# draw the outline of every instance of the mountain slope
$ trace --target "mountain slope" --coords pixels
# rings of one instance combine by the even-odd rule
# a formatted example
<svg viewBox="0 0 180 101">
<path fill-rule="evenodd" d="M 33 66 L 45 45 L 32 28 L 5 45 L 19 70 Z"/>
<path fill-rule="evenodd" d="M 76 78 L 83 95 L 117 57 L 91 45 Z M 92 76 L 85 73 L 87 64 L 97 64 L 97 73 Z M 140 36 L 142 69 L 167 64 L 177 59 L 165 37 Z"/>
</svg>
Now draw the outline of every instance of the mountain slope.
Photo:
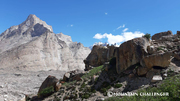
<svg viewBox="0 0 180 101">
<path fill-rule="evenodd" d="M 34 15 L 29 15 L 26 21 L 21 24 L 17 26 L 14 26 L 8 29 L 0 35 L 0 64 L 1 64 L 0 68 L 17 68 L 21 70 L 29 70 L 33 71 L 46 70 L 54 69 L 55 70 L 62 70 L 67 71 L 77 69 L 84 69 L 84 66 L 83 59 L 85 59 L 90 52 L 90 49 L 85 48 L 83 45 L 75 42 L 72 42 L 71 37 L 61 34 L 61 36 L 53 33 L 52 27 L 48 25 L 43 21 L 38 18 Z M 61 39 L 69 39 L 68 41 Z"/>
</svg>

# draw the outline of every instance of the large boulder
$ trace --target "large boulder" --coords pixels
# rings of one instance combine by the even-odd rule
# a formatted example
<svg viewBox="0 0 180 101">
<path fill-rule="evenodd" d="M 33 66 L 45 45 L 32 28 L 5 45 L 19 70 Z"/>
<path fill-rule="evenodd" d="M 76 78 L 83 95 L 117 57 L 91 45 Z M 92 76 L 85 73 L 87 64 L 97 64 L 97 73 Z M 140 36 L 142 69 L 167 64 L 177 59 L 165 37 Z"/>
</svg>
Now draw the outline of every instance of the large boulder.
<svg viewBox="0 0 180 101">
<path fill-rule="evenodd" d="M 113 58 L 114 56 L 115 58 L 115 54 L 117 47 L 113 45 L 106 47 L 108 48 L 107 59 L 109 60 Z"/>
<path fill-rule="evenodd" d="M 96 45 L 94 46 L 93 47 L 93 48 L 91 52 L 88 56 L 84 61 L 84 64 L 85 62 L 86 66 L 90 66 L 89 65 L 94 67 L 102 65 L 107 61 L 108 61 L 107 56 L 108 50 L 109 49 L 103 46 L 100 46 Z"/>
<path fill-rule="evenodd" d="M 59 83 L 59 81 L 56 77 L 49 75 L 44 81 L 40 87 L 38 93 L 38 97 L 46 97 L 46 95 L 48 96 L 50 94 L 47 94 L 43 95 L 41 93 L 44 89 L 49 87 L 53 87 L 54 90 L 52 91 L 58 91 L 60 89 L 61 85 L 61 83 Z M 51 93 L 53 92 L 48 92 Z"/>
<path fill-rule="evenodd" d="M 63 81 L 67 82 L 77 80 L 75 81 L 80 81 L 81 79 L 81 77 L 84 73 L 84 71 L 77 69 L 76 70 L 70 71 L 65 73 L 63 77 Z"/>
<path fill-rule="evenodd" d="M 141 66 L 137 68 L 137 74 L 140 76 L 145 75 L 148 71 L 148 69 L 144 67 L 141 67 Z"/>
<path fill-rule="evenodd" d="M 180 30 L 179 32 L 178 30 L 176 35 L 180 36 Z"/>
<path fill-rule="evenodd" d="M 149 54 L 154 54 L 155 52 L 155 47 L 153 46 L 147 46 L 147 50 Z"/>
<path fill-rule="evenodd" d="M 180 53 L 174 53 L 174 58 L 178 60 L 180 60 Z"/>
<path fill-rule="evenodd" d="M 173 35 L 171 31 L 166 31 L 168 32 L 162 32 L 155 34 L 152 36 L 152 40 L 158 40 L 163 36 Z"/>
<path fill-rule="evenodd" d="M 119 74 L 125 70 L 129 67 L 138 63 L 139 63 L 142 58 L 147 55 L 147 46 L 149 45 L 149 41 L 145 38 L 141 37 L 142 38 L 136 38 L 123 43 L 123 45 L 122 43 L 118 49 L 117 47 L 116 54 L 116 69 L 118 74 Z"/>
<path fill-rule="evenodd" d="M 149 70 L 152 69 L 153 66 L 157 66 L 162 67 L 164 68 L 169 66 L 170 62 L 170 58 L 172 57 L 170 57 L 172 54 L 172 52 L 167 52 L 165 53 L 155 54 L 144 57 L 141 62 L 140 61 L 141 66 L 148 68 Z"/>
</svg>

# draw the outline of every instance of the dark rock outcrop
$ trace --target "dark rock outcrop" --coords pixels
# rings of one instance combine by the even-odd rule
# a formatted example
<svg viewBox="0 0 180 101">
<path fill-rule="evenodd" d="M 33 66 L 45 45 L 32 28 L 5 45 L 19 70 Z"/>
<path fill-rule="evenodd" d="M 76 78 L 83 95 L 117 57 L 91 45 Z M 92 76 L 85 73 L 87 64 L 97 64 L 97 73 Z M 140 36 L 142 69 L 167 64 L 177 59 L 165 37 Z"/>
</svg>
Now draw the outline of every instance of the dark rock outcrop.
<svg viewBox="0 0 180 101">
<path fill-rule="evenodd" d="M 49 75 L 44 81 L 40 87 L 38 93 L 38 97 L 42 97 L 40 93 L 41 93 L 41 90 L 42 92 L 45 88 L 50 87 L 52 86 L 54 90 L 54 91 L 58 91 L 60 89 L 61 85 L 61 83 L 59 83 L 59 81 L 56 77 L 52 76 Z M 48 94 L 47 93 L 47 95 L 48 95 Z M 43 95 L 43 97 L 44 97 L 44 96 Z"/>
<path fill-rule="evenodd" d="M 109 49 L 103 46 L 100 46 L 96 45 L 94 46 L 93 47 L 93 48 L 91 52 L 88 56 L 84 61 L 85 64 L 88 65 L 93 66 L 94 67 L 99 66 L 103 64 L 107 61 L 108 61 L 107 56 L 108 50 Z"/>
<path fill-rule="evenodd" d="M 163 36 L 173 35 L 171 31 L 166 31 L 168 32 L 163 32 L 157 33 L 152 36 L 152 40 L 158 40 Z"/>
<path fill-rule="evenodd" d="M 116 69 L 118 74 L 119 74 L 125 70 L 129 67 L 136 64 L 140 62 L 143 57 L 147 55 L 147 46 L 149 45 L 149 41 L 145 38 L 136 38 L 134 39 L 133 39 L 123 43 L 123 45 L 122 43 L 118 49 L 117 48 L 116 55 Z"/>
<path fill-rule="evenodd" d="M 169 66 L 170 62 L 170 57 L 172 54 L 172 52 L 165 52 L 167 53 L 156 54 L 147 56 L 143 58 L 141 62 L 140 62 L 142 66 L 148 68 L 149 70 L 152 69 L 153 66 L 157 66 L 162 67 L 164 68 Z"/>
<path fill-rule="evenodd" d="M 81 77 L 84 73 L 84 71 L 76 69 L 77 70 L 70 71 L 65 73 L 63 77 L 63 81 L 67 82 L 77 80 L 75 81 L 80 81 L 81 79 Z"/>
</svg>

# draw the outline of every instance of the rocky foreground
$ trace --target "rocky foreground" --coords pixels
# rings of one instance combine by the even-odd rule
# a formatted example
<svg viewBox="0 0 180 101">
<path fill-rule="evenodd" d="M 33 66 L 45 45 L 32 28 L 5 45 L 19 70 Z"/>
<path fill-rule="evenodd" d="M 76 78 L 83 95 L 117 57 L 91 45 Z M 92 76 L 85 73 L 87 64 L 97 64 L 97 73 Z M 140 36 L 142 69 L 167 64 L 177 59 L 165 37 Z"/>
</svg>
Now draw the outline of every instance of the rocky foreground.
<svg viewBox="0 0 180 101">
<path fill-rule="evenodd" d="M 43 89 L 39 89 L 39 92 L 34 96 L 31 95 L 27 96 L 27 99 L 34 101 L 42 100 L 47 101 L 80 100 L 86 100 L 90 101 L 103 100 L 109 98 L 109 92 L 135 92 L 140 89 L 144 89 L 150 87 L 156 87 L 164 80 L 168 77 L 170 77 L 174 75 L 179 74 L 180 70 L 180 46 L 179 48 L 180 40 L 180 36 L 179 31 L 174 36 L 170 30 L 166 32 L 158 33 L 153 36 L 151 41 L 148 34 L 140 38 L 136 38 L 123 43 L 119 47 L 111 46 L 94 46 L 91 52 L 88 56 L 84 61 L 85 65 L 85 72 L 77 70 L 65 73 L 63 79 L 59 80 L 54 77 L 48 76 L 42 84 L 40 88 L 45 88 Z M 174 97 L 171 99 L 178 99 L 180 98 Z M 53 81 L 54 83 L 50 82 Z"/>
<path fill-rule="evenodd" d="M 53 71 L 55 70 L 47 71 L 40 71 L 36 72 L 26 71 L 7 69 L 0 69 L 0 82 L 0 101 L 23 101 L 23 98 L 24 100 L 26 94 L 37 94 L 37 92 L 41 84 L 48 75 L 53 75 L 60 79 L 64 76 L 62 75 L 66 72 L 60 71 Z"/>
</svg>

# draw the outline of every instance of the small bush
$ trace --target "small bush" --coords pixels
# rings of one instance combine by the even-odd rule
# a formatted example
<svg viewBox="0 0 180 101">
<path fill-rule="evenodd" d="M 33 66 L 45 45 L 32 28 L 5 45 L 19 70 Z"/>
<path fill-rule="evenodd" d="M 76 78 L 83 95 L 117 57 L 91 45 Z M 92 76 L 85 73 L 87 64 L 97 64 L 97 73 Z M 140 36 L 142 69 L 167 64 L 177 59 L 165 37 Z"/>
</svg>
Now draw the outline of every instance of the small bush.
<svg viewBox="0 0 180 101">
<path fill-rule="evenodd" d="M 96 93 L 96 90 L 95 89 L 91 89 L 92 94 L 93 93 Z"/>
<path fill-rule="evenodd" d="M 102 93 L 104 93 L 108 90 L 106 88 L 102 88 L 100 91 Z"/>
<path fill-rule="evenodd" d="M 86 85 L 84 82 L 81 86 L 81 88 L 84 88 Z"/>
<path fill-rule="evenodd" d="M 110 85 L 105 88 L 109 89 L 111 88 L 111 85 Z"/>
<path fill-rule="evenodd" d="M 89 94 L 85 93 L 87 94 L 84 94 L 80 97 L 82 97 L 83 100 L 83 98 L 88 99 L 90 97 Z"/>
<path fill-rule="evenodd" d="M 106 101 L 120 101 L 120 98 L 116 97 L 110 97 L 106 99 L 104 100 Z M 126 101 L 127 101 L 127 100 L 126 99 Z"/>
<path fill-rule="evenodd" d="M 42 90 L 38 95 L 38 96 L 43 97 L 45 97 L 50 95 L 54 92 L 54 88 L 55 87 L 51 86 L 49 87 L 48 87 Z"/>
<path fill-rule="evenodd" d="M 143 37 L 147 38 L 149 40 L 151 37 L 152 36 L 148 33 L 146 33 Z"/>
<path fill-rule="evenodd" d="M 115 88 L 119 88 L 123 85 L 121 84 L 115 84 L 114 86 Z"/>
<path fill-rule="evenodd" d="M 83 79 L 92 77 L 93 75 L 98 74 L 99 74 L 99 71 L 100 73 L 103 68 L 103 65 L 102 65 L 98 67 L 95 67 L 89 71 L 90 72 L 82 76 Z"/>
<path fill-rule="evenodd" d="M 146 89 L 142 89 L 137 91 L 137 93 L 144 93 L 151 92 L 155 92 L 159 93 L 164 92 L 168 93 L 168 96 L 153 96 L 155 97 L 149 96 L 129 96 L 131 97 L 127 96 L 123 97 L 120 99 L 117 97 L 112 97 L 104 100 L 107 101 L 180 101 L 180 91 L 179 93 L 180 87 L 180 75 L 176 75 L 172 77 L 166 77 L 168 78 L 161 82 L 163 83 L 157 87 L 150 87 Z"/>
<path fill-rule="evenodd" d="M 160 51 L 158 50 L 163 50 L 163 48 L 162 47 L 158 47 L 157 50 Z"/>
</svg>

